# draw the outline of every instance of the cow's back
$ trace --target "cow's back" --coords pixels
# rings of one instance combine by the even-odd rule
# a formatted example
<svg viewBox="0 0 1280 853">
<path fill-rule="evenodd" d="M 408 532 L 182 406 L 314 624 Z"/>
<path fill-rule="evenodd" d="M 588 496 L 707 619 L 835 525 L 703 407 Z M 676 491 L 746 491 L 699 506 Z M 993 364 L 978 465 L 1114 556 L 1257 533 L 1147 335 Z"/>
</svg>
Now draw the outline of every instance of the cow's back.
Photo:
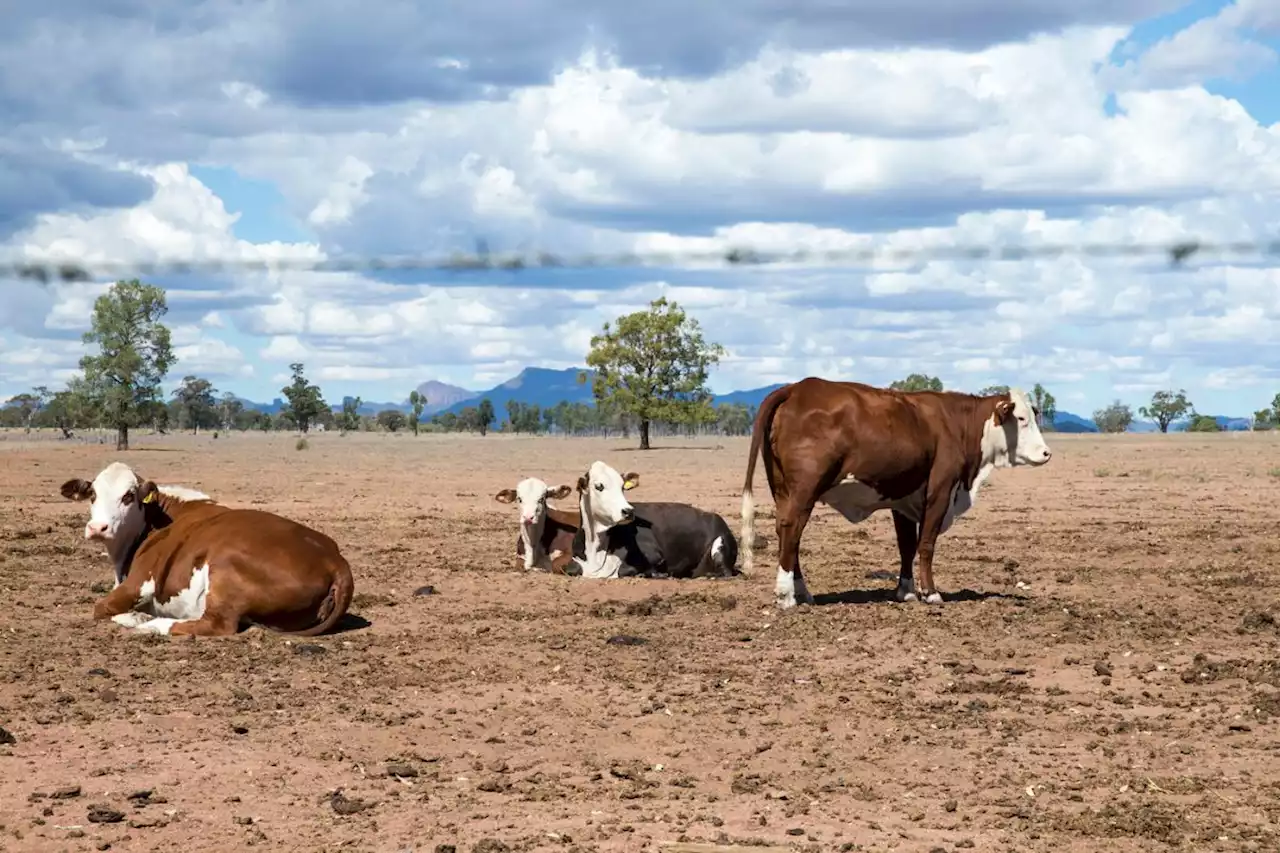
<svg viewBox="0 0 1280 853">
<path fill-rule="evenodd" d="M 921 479 L 927 477 L 940 442 L 947 440 L 948 430 L 946 404 L 928 393 L 899 392 L 855 382 L 840 382 L 810 377 L 793 384 L 789 397 L 778 407 L 770 432 L 773 455 L 780 459 L 782 470 L 802 474 L 805 468 L 815 469 L 806 473 L 834 481 L 848 477 L 875 484 L 887 493 L 914 491 Z"/>
</svg>

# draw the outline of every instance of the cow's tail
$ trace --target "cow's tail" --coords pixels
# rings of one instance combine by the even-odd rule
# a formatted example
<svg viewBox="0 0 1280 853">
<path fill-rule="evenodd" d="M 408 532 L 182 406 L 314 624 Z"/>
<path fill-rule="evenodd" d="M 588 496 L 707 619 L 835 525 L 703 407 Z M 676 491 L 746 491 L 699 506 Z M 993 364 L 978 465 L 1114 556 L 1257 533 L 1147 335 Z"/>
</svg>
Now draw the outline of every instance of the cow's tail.
<svg viewBox="0 0 1280 853">
<path fill-rule="evenodd" d="M 317 622 L 313 626 L 293 632 L 284 632 L 294 636 L 308 637 L 320 635 L 332 629 L 345 615 L 352 599 L 354 583 L 349 565 L 343 560 L 331 583 L 330 589 L 317 610 Z"/>
<path fill-rule="evenodd" d="M 768 440 L 774 414 L 779 406 L 789 398 L 792 385 L 786 385 L 771 392 L 762 402 L 755 417 L 744 484 L 742 492 L 740 551 L 743 574 L 749 574 L 753 571 L 755 542 L 754 529 L 755 506 L 752 489 L 752 484 L 757 456 L 760 452 L 769 453 Z"/>
</svg>

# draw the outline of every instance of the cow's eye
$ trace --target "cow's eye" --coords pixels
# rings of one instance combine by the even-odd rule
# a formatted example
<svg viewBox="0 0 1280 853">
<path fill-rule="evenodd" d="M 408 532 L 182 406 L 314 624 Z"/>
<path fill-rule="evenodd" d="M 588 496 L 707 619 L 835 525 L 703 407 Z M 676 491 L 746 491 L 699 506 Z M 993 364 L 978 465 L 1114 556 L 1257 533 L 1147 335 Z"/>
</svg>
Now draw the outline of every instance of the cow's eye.
<svg viewBox="0 0 1280 853">
<path fill-rule="evenodd" d="M 120 501 L 122 505 L 127 506 L 131 504 L 134 500 L 134 496 L 132 492 L 127 492 L 121 497 Z"/>
<path fill-rule="evenodd" d="M 604 488 L 604 484 L 602 483 L 596 483 L 595 485 L 595 489 L 600 492 L 603 492 Z"/>
</svg>

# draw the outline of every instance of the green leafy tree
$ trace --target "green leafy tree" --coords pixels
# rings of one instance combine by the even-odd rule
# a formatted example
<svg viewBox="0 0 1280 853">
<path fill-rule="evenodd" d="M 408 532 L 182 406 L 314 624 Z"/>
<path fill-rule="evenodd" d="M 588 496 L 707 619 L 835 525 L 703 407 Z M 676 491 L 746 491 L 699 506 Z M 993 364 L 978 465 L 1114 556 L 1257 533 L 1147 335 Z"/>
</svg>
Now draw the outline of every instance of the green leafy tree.
<svg viewBox="0 0 1280 853">
<path fill-rule="evenodd" d="M 979 392 L 979 396 L 992 396 L 1009 392 L 1011 386 L 1005 385 L 991 385 L 985 387 Z"/>
<path fill-rule="evenodd" d="M 73 437 L 73 429 L 91 426 L 98 422 L 99 413 L 96 396 L 91 392 L 82 376 L 77 376 L 69 380 L 65 390 L 54 393 L 41 413 L 42 419 L 62 431 L 64 440 Z"/>
<path fill-rule="evenodd" d="M 1217 419 L 1211 416 L 1192 412 L 1187 429 L 1190 432 L 1221 432 L 1222 428 Z"/>
<path fill-rule="evenodd" d="M 1057 415 L 1056 400 L 1052 394 L 1045 389 L 1043 385 L 1037 382 L 1032 389 L 1032 401 L 1039 412 L 1038 426 L 1042 429 L 1053 430 Z"/>
<path fill-rule="evenodd" d="M 619 317 L 611 330 L 609 322 L 591 340 L 587 363 L 594 370 L 593 395 L 606 410 L 634 418 L 639 424 L 641 450 L 650 449 L 650 426 L 653 421 L 694 424 L 716 418 L 711 406 L 712 395 L 706 385 L 709 368 L 718 363 L 725 351 L 721 345 L 706 342 L 698 323 L 674 302 L 662 297 L 650 302 L 650 308 Z"/>
<path fill-rule="evenodd" d="M 186 417 L 187 424 L 195 434 L 202 423 L 208 423 L 213 419 L 215 407 L 215 388 L 209 380 L 190 375 L 183 377 L 178 388 L 173 392 L 173 396 L 180 406 Z"/>
<path fill-rule="evenodd" d="M 361 425 L 361 418 L 359 412 L 359 408 L 362 403 L 362 398 L 358 397 L 344 397 L 342 403 L 342 409 L 338 419 L 338 427 L 342 433 L 359 430 Z"/>
<path fill-rule="evenodd" d="M 410 391 L 409 400 L 412 410 L 412 417 L 411 424 L 413 433 L 416 437 L 419 433 L 419 426 L 422 413 L 427 403 L 427 398 L 417 390 Z"/>
<path fill-rule="evenodd" d="M 1116 399 L 1112 404 L 1103 409 L 1095 411 L 1092 419 L 1102 433 L 1122 433 L 1126 431 L 1133 421 L 1133 412 L 1129 406 Z"/>
<path fill-rule="evenodd" d="M 888 386 L 893 390 L 904 391 L 943 391 L 944 387 L 940 378 L 918 373 L 913 373 L 904 379 L 895 381 Z"/>
<path fill-rule="evenodd" d="M 168 312 L 164 289 L 134 280 L 117 282 L 95 301 L 90 330 L 82 336 L 86 344 L 97 346 L 97 355 L 84 355 L 80 361 L 88 388 L 100 396 L 98 400 L 107 424 L 117 430 L 117 451 L 129 450 L 129 429 L 153 413 L 151 407 L 160 399 L 162 381 L 176 359 L 172 351 L 169 329 L 159 321 Z"/>
<path fill-rule="evenodd" d="M 378 413 L 376 417 L 377 424 L 389 432 L 395 433 L 404 426 L 407 420 L 406 415 L 402 412 L 396 409 L 387 409 Z"/>
<path fill-rule="evenodd" d="M 25 432 L 30 432 L 33 422 L 45 404 L 46 399 L 37 388 L 37 392 L 18 394 L 8 400 L 6 406 L 16 409 L 20 423 L 24 426 Z"/>
<path fill-rule="evenodd" d="M 1188 400 L 1184 390 L 1180 390 L 1175 394 L 1170 390 L 1161 390 L 1152 395 L 1151 405 L 1140 407 L 1139 414 L 1154 421 L 1157 425 L 1161 433 L 1167 433 L 1169 427 L 1172 422 L 1182 417 L 1194 408 Z"/>
<path fill-rule="evenodd" d="M 481 436 L 485 436 L 495 419 L 496 415 L 492 402 L 486 397 L 480 401 L 476 410 L 475 418 L 474 422 L 477 430 Z"/>
<path fill-rule="evenodd" d="M 303 433 L 307 433 L 312 423 L 319 419 L 323 411 L 327 408 L 319 387 L 307 381 L 304 375 L 304 363 L 292 363 L 290 367 L 292 378 L 292 383 L 281 390 L 287 401 L 287 405 L 280 413 Z"/>
<path fill-rule="evenodd" d="M 1265 408 L 1254 412 L 1251 428 L 1255 430 L 1265 430 L 1272 429 L 1275 424 L 1273 410 Z"/>
</svg>

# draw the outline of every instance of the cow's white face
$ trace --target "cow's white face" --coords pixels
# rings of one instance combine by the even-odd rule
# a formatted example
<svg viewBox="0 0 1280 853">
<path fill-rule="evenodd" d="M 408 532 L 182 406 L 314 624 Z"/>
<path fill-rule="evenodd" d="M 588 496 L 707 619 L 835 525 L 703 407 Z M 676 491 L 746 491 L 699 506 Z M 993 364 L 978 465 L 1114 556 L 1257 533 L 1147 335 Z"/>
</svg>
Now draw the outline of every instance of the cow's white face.
<svg viewBox="0 0 1280 853">
<path fill-rule="evenodd" d="M 570 485 L 561 485 L 553 489 L 540 479 L 531 477 L 520 481 L 515 489 L 505 489 L 495 495 L 495 500 L 504 503 L 515 503 L 520 512 L 520 521 L 523 526 L 536 529 L 542 525 L 545 520 L 548 500 L 560 500 L 571 494 L 573 490 Z"/>
<path fill-rule="evenodd" d="M 116 462 L 107 466 L 91 483 L 82 479 L 68 480 L 61 488 L 61 494 L 71 500 L 90 500 L 90 517 L 84 529 L 84 537 L 89 540 L 110 543 L 119 541 L 132 543 L 144 530 L 144 511 L 139 500 L 142 487 L 140 479 L 132 469 L 123 463 Z"/>
<path fill-rule="evenodd" d="M 1051 452 L 1045 441 L 1037 422 L 1036 413 L 1027 394 L 1020 389 L 1012 388 L 1010 392 L 1010 400 L 999 403 L 991 424 L 984 432 L 984 442 L 990 440 L 996 467 L 1025 465 L 1041 466 L 1051 459 Z"/>
<path fill-rule="evenodd" d="M 629 473 L 624 476 L 602 461 L 595 461 L 590 467 L 587 473 L 579 479 L 577 486 L 579 492 L 584 524 L 590 522 L 595 530 L 606 530 L 615 526 L 632 522 L 634 518 L 634 509 L 623 493 L 638 485 L 638 473 Z"/>
</svg>

